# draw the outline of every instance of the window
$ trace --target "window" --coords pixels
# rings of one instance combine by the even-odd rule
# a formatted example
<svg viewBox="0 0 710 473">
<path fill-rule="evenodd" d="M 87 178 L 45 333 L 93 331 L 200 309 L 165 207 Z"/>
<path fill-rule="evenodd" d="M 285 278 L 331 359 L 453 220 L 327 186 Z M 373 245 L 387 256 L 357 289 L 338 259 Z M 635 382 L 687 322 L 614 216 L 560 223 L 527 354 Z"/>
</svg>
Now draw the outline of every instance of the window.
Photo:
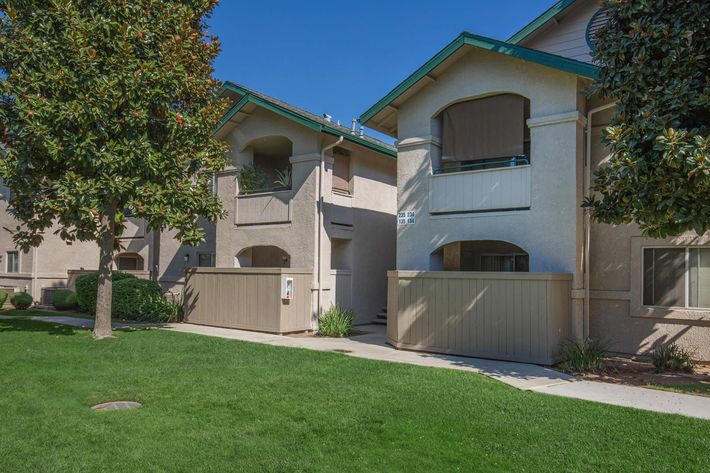
<svg viewBox="0 0 710 473">
<path fill-rule="evenodd" d="M 15 273 L 19 272 L 19 251 L 8 251 L 6 254 L 6 273 Z"/>
<path fill-rule="evenodd" d="M 129 254 L 125 255 L 119 255 L 116 259 L 116 263 L 118 271 L 134 271 L 143 270 L 143 259 L 139 255 L 133 254 Z"/>
<path fill-rule="evenodd" d="M 643 305 L 648 306 L 669 307 L 710 308 L 710 248 L 688 247 L 675 247 L 671 248 L 643 248 Z"/>
<path fill-rule="evenodd" d="M 334 162 L 333 166 L 332 187 L 334 191 L 349 194 L 351 191 L 350 152 L 342 148 L 336 147 L 333 152 Z"/>
<path fill-rule="evenodd" d="M 198 256 L 198 266 L 201 267 L 215 267 L 215 254 L 213 253 L 199 253 Z"/>
<path fill-rule="evenodd" d="M 481 255 L 481 271 L 506 272 L 529 272 L 529 256 L 525 254 L 493 255 L 487 255 Z"/>
</svg>

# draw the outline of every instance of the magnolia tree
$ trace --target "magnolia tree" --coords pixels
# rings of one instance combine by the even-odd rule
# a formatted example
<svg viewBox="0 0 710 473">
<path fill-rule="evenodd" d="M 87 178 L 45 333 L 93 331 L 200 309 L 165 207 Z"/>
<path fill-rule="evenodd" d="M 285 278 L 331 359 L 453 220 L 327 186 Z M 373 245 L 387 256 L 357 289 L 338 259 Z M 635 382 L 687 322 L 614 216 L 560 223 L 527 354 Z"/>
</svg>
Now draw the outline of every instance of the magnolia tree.
<svg viewBox="0 0 710 473">
<path fill-rule="evenodd" d="M 199 243 L 204 235 L 197 218 L 216 220 L 224 213 L 218 198 L 210 192 L 211 176 L 225 166 L 225 146 L 213 138 L 212 132 L 224 111 L 224 103 L 217 98 L 220 85 L 212 76 L 212 63 L 220 49 L 216 37 L 208 36 L 205 23 L 218 1 L 212 0 L 117 0 L 98 2 L 91 0 L 37 1 L 25 0 L 0 0 L 0 141 L 7 151 L 0 166 L 0 175 L 12 190 L 9 211 L 21 223 L 13 232 L 13 240 L 23 251 L 40 244 L 49 229 L 66 241 L 96 241 L 100 257 L 94 338 L 111 336 L 112 263 L 127 212 L 146 220 L 152 230 L 175 229 L 178 239 L 191 246 Z"/>
<path fill-rule="evenodd" d="M 659 238 L 694 230 L 699 236 L 710 229 L 710 87 L 708 63 L 710 51 L 710 17 L 707 10 L 707 3 L 684 0 L 657 0 L 635 1 L 607 0 L 601 6 L 609 21 L 596 35 L 594 58 L 602 68 L 592 92 L 614 100 L 617 104 L 611 125 L 606 131 L 606 140 L 613 154 L 609 160 L 596 174 L 593 188 L 600 195 L 585 202 L 596 220 L 613 224 L 636 222 L 646 235 Z"/>
</svg>

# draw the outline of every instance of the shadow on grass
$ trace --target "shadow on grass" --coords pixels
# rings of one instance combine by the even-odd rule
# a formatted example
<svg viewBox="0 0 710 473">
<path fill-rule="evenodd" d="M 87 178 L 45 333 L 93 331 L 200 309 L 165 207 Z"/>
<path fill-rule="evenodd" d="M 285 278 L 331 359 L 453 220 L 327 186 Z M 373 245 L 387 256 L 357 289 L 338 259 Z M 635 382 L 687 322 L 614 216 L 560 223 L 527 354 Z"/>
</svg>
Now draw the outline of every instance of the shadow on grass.
<svg viewBox="0 0 710 473">
<path fill-rule="evenodd" d="M 17 319 L 15 320 L 5 319 L 0 321 L 0 333 L 17 332 L 44 332 L 50 335 L 61 335 L 66 336 L 75 335 L 79 331 L 83 329 L 66 325 L 62 325 L 49 322 L 41 322 L 24 319 Z"/>
<path fill-rule="evenodd" d="M 50 335 L 74 335 L 81 332 L 91 331 L 93 328 L 93 324 L 88 324 L 83 326 L 79 326 L 57 323 L 50 320 L 32 320 L 20 317 L 13 319 L 0 319 L 0 333 L 19 332 L 44 332 Z M 161 327 L 161 324 L 147 324 L 128 327 L 114 327 L 113 332 L 132 332 L 148 330 Z"/>
</svg>

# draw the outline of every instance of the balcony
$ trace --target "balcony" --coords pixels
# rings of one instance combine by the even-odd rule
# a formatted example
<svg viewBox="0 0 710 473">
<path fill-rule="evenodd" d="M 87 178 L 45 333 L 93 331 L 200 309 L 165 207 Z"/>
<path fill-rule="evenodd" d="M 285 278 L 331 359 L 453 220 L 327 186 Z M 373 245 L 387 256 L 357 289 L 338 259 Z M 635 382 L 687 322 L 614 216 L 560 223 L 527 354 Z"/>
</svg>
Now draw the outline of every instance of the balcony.
<svg viewBox="0 0 710 473">
<path fill-rule="evenodd" d="M 430 177 L 429 194 L 430 213 L 442 215 L 451 214 L 519 210 L 528 209 L 531 204 L 531 167 L 527 158 L 513 157 L 501 161 L 467 165 L 436 170 Z"/>
<path fill-rule="evenodd" d="M 259 192 L 239 195 L 235 198 L 235 225 L 261 225 L 268 224 L 287 223 L 291 221 L 291 204 L 292 190 L 283 190 Z"/>
</svg>

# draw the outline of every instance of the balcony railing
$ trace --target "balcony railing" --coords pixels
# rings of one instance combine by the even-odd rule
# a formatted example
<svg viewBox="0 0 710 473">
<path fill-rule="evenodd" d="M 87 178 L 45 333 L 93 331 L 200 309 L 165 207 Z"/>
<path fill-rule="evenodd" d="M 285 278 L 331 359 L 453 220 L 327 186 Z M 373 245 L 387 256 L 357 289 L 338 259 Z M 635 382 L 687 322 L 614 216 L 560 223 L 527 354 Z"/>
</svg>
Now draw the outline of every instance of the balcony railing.
<svg viewBox="0 0 710 473">
<path fill-rule="evenodd" d="M 529 208 L 531 204 L 531 167 L 526 157 L 513 157 L 502 160 L 470 164 L 436 170 L 430 177 L 429 200 L 431 214 L 449 214 L 520 210 Z"/>
<path fill-rule="evenodd" d="M 292 190 L 281 190 L 279 191 L 270 191 L 240 195 L 235 198 L 235 225 L 257 225 L 266 224 L 287 223 L 291 221 L 291 204 Z"/>
<path fill-rule="evenodd" d="M 477 162 L 452 166 L 447 166 L 433 170 L 433 174 L 443 174 L 466 171 L 476 170 L 493 169 L 505 167 L 513 167 L 530 164 L 529 158 L 523 155 L 509 157 L 490 160 L 484 160 Z"/>
</svg>

